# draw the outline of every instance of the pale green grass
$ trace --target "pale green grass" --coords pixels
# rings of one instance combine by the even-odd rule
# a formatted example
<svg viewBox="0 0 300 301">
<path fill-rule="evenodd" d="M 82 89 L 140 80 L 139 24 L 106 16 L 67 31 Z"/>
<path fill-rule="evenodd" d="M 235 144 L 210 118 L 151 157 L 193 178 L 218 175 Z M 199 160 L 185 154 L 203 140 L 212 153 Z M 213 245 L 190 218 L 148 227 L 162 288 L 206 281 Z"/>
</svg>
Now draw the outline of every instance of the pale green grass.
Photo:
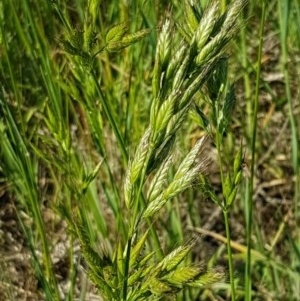
<svg viewBox="0 0 300 301">
<path fill-rule="evenodd" d="M 199 27 L 199 16 L 203 13 L 172 0 L 169 7 L 157 1 L 133 1 L 128 5 L 118 1 L 75 1 L 68 5 L 58 1 L 12 1 L 0 3 L 1 49 L 0 134 L 1 182 L 13 197 L 19 222 L 31 254 L 33 266 L 44 300 L 87 300 L 84 286 L 79 295 L 76 291 L 80 270 L 73 247 L 80 242 L 85 271 L 98 289 L 99 295 L 109 300 L 207 300 L 297 300 L 300 293 L 298 272 L 300 262 L 299 213 L 299 111 L 296 103 L 299 81 L 295 75 L 299 51 L 299 22 L 300 6 L 296 1 L 274 1 L 266 2 L 266 19 L 262 14 L 260 1 L 251 1 L 242 14 L 231 7 L 231 15 L 218 20 L 219 9 L 210 3 L 211 13 L 204 13 Z M 260 216 L 269 203 L 261 203 L 256 193 L 262 183 L 260 159 L 269 151 L 264 140 L 275 135 L 267 120 L 264 127 L 260 119 L 268 113 L 262 98 L 270 94 L 276 113 L 283 111 L 289 122 L 283 144 L 291 143 L 288 165 L 293 174 L 286 179 L 293 182 L 291 192 L 280 195 L 294 201 L 287 213 L 283 201 L 277 204 L 276 214 L 270 214 L 266 219 L 274 219 L 274 229 L 267 229 Z M 259 27 L 273 33 L 281 48 L 280 64 L 274 65 L 283 75 L 284 94 L 264 78 L 264 41 L 259 45 Z M 53 228 L 63 220 L 68 223 L 66 259 L 68 263 L 68 289 L 62 293 L 51 255 L 55 246 Z M 217 225 L 222 225 L 222 232 L 202 230 L 205 207 L 210 201 L 212 216 L 219 207 L 224 218 L 217 216 Z M 275 148 L 264 162 L 263 169 L 270 170 L 275 180 L 281 180 L 286 171 L 277 159 Z M 213 149 L 217 154 L 215 162 L 219 179 L 217 186 L 211 182 L 209 161 L 205 159 Z M 203 250 L 201 237 L 194 237 L 191 231 L 210 236 L 221 245 Z M 250 185 L 242 176 L 243 156 L 252 158 L 250 169 Z M 45 202 L 56 218 L 46 222 L 44 215 Z M 230 1 L 216 1 L 223 13 Z M 218 39 L 214 39 L 221 25 L 225 28 Z M 230 52 L 229 68 L 227 62 L 226 52 Z M 12 299 L 14 287 L 7 293 Z M 231 24 L 239 15 L 239 23 Z M 234 39 L 225 50 L 229 38 Z M 233 97 L 235 89 L 242 92 Z M 201 1 L 204 8 L 209 1 Z M 199 141 L 207 133 L 210 137 Z"/>
</svg>

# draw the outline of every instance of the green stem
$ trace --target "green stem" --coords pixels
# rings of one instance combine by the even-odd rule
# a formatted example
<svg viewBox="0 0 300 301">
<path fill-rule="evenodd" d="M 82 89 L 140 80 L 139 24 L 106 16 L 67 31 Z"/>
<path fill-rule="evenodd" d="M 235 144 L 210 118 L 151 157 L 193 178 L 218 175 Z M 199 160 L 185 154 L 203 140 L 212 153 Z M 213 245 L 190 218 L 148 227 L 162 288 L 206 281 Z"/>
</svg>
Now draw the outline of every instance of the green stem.
<svg viewBox="0 0 300 301">
<path fill-rule="evenodd" d="M 236 300 L 235 291 L 234 279 L 233 262 L 232 258 L 231 239 L 230 233 L 229 218 L 227 209 L 224 209 L 223 212 L 225 226 L 226 232 L 227 244 L 227 248 L 228 262 L 230 279 L 231 293 L 231 300 L 234 301 Z"/>
<path fill-rule="evenodd" d="M 231 294 L 231 301 L 235 301 L 236 297 L 235 290 L 234 280 L 233 265 L 232 254 L 230 232 L 229 220 L 228 211 L 229 206 L 227 204 L 227 200 L 224 194 L 223 192 L 223 197 L 224 201 L 223 200 L 222 209 L 224 218 L 225 230 L 226 228 L 227 248 L 228 262 L 230 278 Z M 225 189 L 225 181 L 223 169 L 222 151 L 221 147 L 222 143 L 222 133 L 219 129 L 219 127 L 218 120 L 217 123 L 216 138 L 216 142 L 218 157 L 220 174 L 222 187 L 222 190 L 224 193 Z M 214 107 L 216 119 L 217 121 L 218 119 L 217 115 L 218 116 L 220 116 L 220 110 L 219 101 L 216 101 L 215 107 Z"/>
<path fill-rule="evenodd" d="M 95 83 L 96 88 L 102 105 L 106 115 L 107 115 L 110 124 L 112 128 L 117 140 L 121 150 L 121 152 L 126 163 L 127 165 L 128 159 L 128 154 L 122 137 L 113 117 L 111 111 L 112 111 L 107 102 L 105 98 L 99 83 L 98 82 L 95 72 L 92 71 L 92 76 Z"/>
<path fill-rule="evenodd" d="M 61 10 L 59 6 L 61 5 L 54 3 L 53 5 L 60 19 L 64 25 L 66 27 L 67 27 L 70 32 L 72 29 L 70 25 L 70 23 L 66 16 L 66 12 L 61 12 Z"/>
<path fill-rule="evenodd" d="M 251 85 L 248 67 L 248 58 L 246 40 L 246 30 L 244 26 L 242 26 L 241 29 L 240 33 L 241 41 L 240 46 L 241 44 L 241 49 L 243 73 L 244 88 L 245 92 L 246 101 L 246 114 L 247 118 L 246 127 L 246 133 L 247 141 L 250 137 L 251 133 L 250 134 L 250 130 L 252 127 L 252 104 L 250 100 L 251 100 Z"/>
<path fill-rule="evenodd" d="M 228 207 L 226 201 L 227 201 L 224 197 L 224 200 L 222 208 L 223 213 L 226 232 L 227 244 L 227 248 L 228 262 L 230 278 L 231 294 L 231 300 L 234 301 L 236 300 L 235 293 L 234 277 L 233 268 L 233 263 L 232 256 L 230 230 L 228 212 Z M 219 166 L 220 173 L 222 186 L 222 190 L 224 191 L 225 179 L 224 180 L 223 165 L 221 153 L 222 134 L 217 129 L 216 138 L 217 150 L 218 154 Z M 217 105 L 217 109 L 216 116 L 219 116 L 219 109 Z"/>
<path fill-rule="evenodd" d="M 223 169 L 223 161 L 221 155 L 221 150 L 222 138 L 220 133 L 218 132 L 217 131 L 216 138 L 216 143 L 218 155 L 219 166 L 220 172 L 221 181 L 222 187 L 222 191 L 225 183 Z M 226 208 L 226 200 L 224 199 L 223 207 Z M 216 116 L 218 116 L 217 114 Z"/>
<path fill-rule="evenodd" d="M 231 243 L 230 230 L 228 212 L 228 208 L 226 204 L 226 200 L 225 199 L 222 208 L 224 218 L 224 222 L 226 231 L 227 245 L 228 264 L 229 268 L 230 279 L 231 291 L 231 301 L 235 301 L 235 288 L 234 283 L 233 264 L 232 256 Z M 224 185 L 224 177 L 223 173 L 222 160 L 220 156 L 221 155 L 219 155 L 219 159 L 220 169 L 221 178 L 222 186 Z M 218 150 L 218 153 L 220 154 L 220 150 Z M 216 135 L 219 136 L 219 134 Z"/>
<path fill-rule="evenodd" d="M 129 272 L 129 264 L 130 260 L 131 248 L 132 236 L 130 236 L 127 243 L 127 247 L 126 256 L 124 272 L 123 292 L 123 301 L 126 301 L 127 299 L 128 280 Z"/>
<path fill-rule="evenodd" d="M 245 275 L 245 301 L 251 301 L 252 297 L 251 294 L 252 290 L 251 275 L 251 240 L 252 232 L 253 198 L 252 200 L 253 194 L 254 179 L 255 169 L 255 157 L 256 143 L 257 121 L 258 107 L 259 93 L 259 89 L 261 70 L 262 49 L 263 43 L 263 37 L 265 18 L 266 11 L 265 6 L 266 8 L 265 0 L 262 3 L 262 13 L 260 26 L 259 39 L 258 60 L 258 64 L 256 76 L 256 81 L 255 94 L 253 116 L 253 123 L 251 145 L 251 174 L 249 184 L 249 191 L 247 203 L 247 214 L 246 218 L 247 222 L 246 228 L 247 255 Z"/>
<path fill-rule="evenodd" d="M 295 179 L 294 210 L 296 218 L 298 217 L 298 206 L 300 178 L 299 175 L 299 166 L 298 162 L 299 154 L 298 141 L 297 128 L 297 124 L 294 116 L 292 99 L 290 78 L 288 68 L 288 49 L 287 40 L 288 34 L 289 18 L 290 12 L 288 8 L 288 5 L 284 4 L 280 1 L 278 1 L 278 12 L 280 23 L 280 31 L 281 55 L 281 63 L 284 76 L 285 90 L 285 94 L 287 99 L 289 115 L 289 120 L 291 129 L 292 149 L 292 163 L 296 180 Z"/>
</svg>

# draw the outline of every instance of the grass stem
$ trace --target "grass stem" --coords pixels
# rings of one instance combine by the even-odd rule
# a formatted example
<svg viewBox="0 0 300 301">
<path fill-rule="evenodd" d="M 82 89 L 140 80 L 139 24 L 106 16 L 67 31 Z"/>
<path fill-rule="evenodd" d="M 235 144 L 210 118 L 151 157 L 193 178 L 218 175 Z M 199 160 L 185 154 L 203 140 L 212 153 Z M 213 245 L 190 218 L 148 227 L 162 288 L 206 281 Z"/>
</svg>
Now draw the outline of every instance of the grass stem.
<svg viewBox="0 0 300 301">
<path fill-rule="evenodd" d="M 258 64 L 257 68 L 255 93 L 253 115 L 252 139 L 251 140 L 251 168 L 250 166 L 251 173 L 249 183 L 249 192 L 247 202 L 247 212 L 248 216 L 246 218 L 247 223 L 246 228 L 247 255 L 246 263 L 245 276 L 245 301 L 249 301 L 252 300 L 252 296 L 251 265 L 252 264 L 251 257 L 252 241 L 251 243 L 252 229 L 253 201 L 254 185 L 255 166 L 256 144 L 257 123 L 257 119 L 259 102 L 259 92 L 261 72 L 262 49 L 263 45 L 263 37 L 265 20 L 266 10 L 266 4 L 263 0 L 262 5 L 261 20 L 259 34 Z"/>
<path fill-rule="evenodd" d="M 124 161 L 127 163 L 128 161 L 128 155 L 123 139 L 112 114 L 112 111 L 107 102 L 100 86 L 98 82 L 96 74 L 92 70 L 92 75 L 100 100 L 106 115 L 107 115 L 110 124 L 112 128 L 117 140 L 120 147 L 120 150 L 123 156 Z"/>
<path fill-rule="evenodd" d="M 288 67 L 288 47 L 287 43 L 288 33 L 288 22 L 290 13 L 290 5 L 278 1 L 278 10 L 280 29 L 281 58 L 281 67 L 283 72 L 284 78 L 285 95 L 288 103 L 289 119 L 291 131 L 292 151 L 292 162 L 294 173 L 296 176 L 295 184 L 294 205 L 294 212 L 297 219 L 298 217 L 298 207 L 300 178 L 299 173 L 299 150 L 297 132 L 297 124 L 294 116 L 290 77 Z"/>
<path fill-rule="evenodd" d="M 234 276 L 233 261 L 232 256 L 231 237 L 229 224 L 229 220 L 228 211 L 226 208 L 224 211 L 223 209 L 223 214 L 225 226 L 227 242 L 227 252 L 228 258 L 229 274 L 230 278 L 231 294 L 231 300 L 234 301 L 236 300 L 235 285 L 234 280 Z"/>
</svg>

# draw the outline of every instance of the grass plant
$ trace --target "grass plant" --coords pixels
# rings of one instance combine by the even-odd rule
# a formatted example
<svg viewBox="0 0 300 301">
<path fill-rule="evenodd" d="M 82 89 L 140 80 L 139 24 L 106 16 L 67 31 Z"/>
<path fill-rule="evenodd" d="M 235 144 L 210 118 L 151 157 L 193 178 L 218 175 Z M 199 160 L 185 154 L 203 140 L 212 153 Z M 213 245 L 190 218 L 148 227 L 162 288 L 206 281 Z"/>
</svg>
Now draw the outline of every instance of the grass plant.
<svg viewBox="0 0 300 301">
<path fill-rule="evenodd" d="M 21 255 L 36 286 L 29 289 L 31 300 L 90 300 L 92 293 L 95 300 L 297 300 L 300 290 L 298 273 L 300 258 L 300 237 L 296 230 L 299 222 L 299 127 L 298 123 L 299 109 L 294 100 L 299 96 L 296 67 L 288 65 L 299 55 L 299 22 L 291 22 L 291 17 L 299 16 L 300 7 L 297 1 L 248 2 L 244 0 L 224 1 L 172 1 L 168 4 L 157 1 L 134 1 L 128 2 L 95 0 L 66 2 L 54 0 L 48 1 L 13 0 L 0 2 L 0 73 L 2 86 L 0 92 L 0 152 L 1 194 L 0 247 L 1 259 L 0 299 L 26 299 L 15 294 L 16 283 L 5 279 L 17 279 L 20 283 L 26 276 L 11 272 L 11 265 L 17 266 L 18 262 L 4 258 L 15 258 L 13 250 L 22 249 Z M 284 76 L 277 81 L 267 78 L 268 70 L 266 60 Z M 12 206 L 18 226 L 10 230 L 6 215 Z M 281 55 L 277 62 L 268 43 L 274 43 L 279 42 Z M 273 146 L 277 134 L 285 143 Z M 280 132 L 280 117 L 288 121 Z M 247 176 L 247 159 L 250 155 L 251 165 Z"/>
</svg>

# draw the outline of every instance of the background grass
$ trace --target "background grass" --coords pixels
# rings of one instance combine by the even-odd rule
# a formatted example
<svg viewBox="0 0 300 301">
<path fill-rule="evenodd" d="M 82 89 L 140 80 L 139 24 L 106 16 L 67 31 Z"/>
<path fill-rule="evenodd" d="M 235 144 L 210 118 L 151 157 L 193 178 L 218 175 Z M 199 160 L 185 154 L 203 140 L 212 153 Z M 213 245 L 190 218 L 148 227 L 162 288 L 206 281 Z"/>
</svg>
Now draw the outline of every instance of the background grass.
<svg viewBox="0 0 300 301">
<path fill-rule="evenodd" d="M 101 299 L 84 274 L 85 265 L 77 241 L 68 224 L 74 213 L 74 208 L 79 208 L 87 229 L 90 242 L 100 252 L 111 254 L 118 240 L 126 240 L 127 230 L 124 221 L 126 212 L 122 193 L 127 164 L 148 124 L 152 93 L 151 82 L 157 36 L 161 28 L 161 20 L 172 13 L 174 21 L 185 21 L 179 1 L 132 1 L 127 3 L 118 1 L 105 1 L 89 7 L 85 1 L 11 1 L 0 2 L 1 114 L 0 124 L 1 142 L 1 237 L 0 244 L 1 259 L 0 300 L 82 300 Z M 241 18 L 240 32 L 228 49 L 230 56 L 229 78 L 235 83 L 237 102 L 221 155 L 225 166 L 231 166 L 235 153 L 241 142 L 244 146 L 244 176 L 236 200 L 229 213 L 237 300 L 299 300 L 300 290 L 299 268 L 300 262 L 299 209 L 299 104 L 300 4 L 296 1 L 267 1 L 261 58 L 259 59 L 260 25 L 263 18 L 261 1 L 250 1 Z M 189 260 L 227 268 L 227 253 L 224 247 L 225 230 L 221 210 L 195 186 L 168 204 L 155 223 L 162 248 L 166 254 L 198 232 L 203 234 L 194 247 Z M 95 54 L 103 45 L 109 27 L 128 19 L 131 33 L 144 28 L 153 28 L 151 34 L 135 44 L 116 53 L 102 52 L 94 57 L 94 77 L 87 71 L 91 63 L 87 57 L 68 53 L 63 41 L 69 39 L 84 47 L 93 47 Z M 224 283 L 201 289 L 186 289 L 175 300 L 226 300 L 230 298 L 229 280 Z M 204 133 L 195 119 L 189 117 L 184 124 L 176 145 L 176 154 L 179 159 Z M 207 172 L 216 192 L 221 192 L 220 176 L 217 164 L 217 151 L 212 142 L 209 150 L 214 162 Z M 247 256 L 247 243 L 252 245 L 250 277 L 245 271 Z M 195 98 L 203 112 L 208 112 L 208 105 Z M 151 235 L 147 247 L 155 242 Z M 251 130 L 257 122 L 256 134 Z M 255 158 L 253 167 L 250 159 Z M 89 31 L 95 29 L 95 36 Z"/>
</svg>

